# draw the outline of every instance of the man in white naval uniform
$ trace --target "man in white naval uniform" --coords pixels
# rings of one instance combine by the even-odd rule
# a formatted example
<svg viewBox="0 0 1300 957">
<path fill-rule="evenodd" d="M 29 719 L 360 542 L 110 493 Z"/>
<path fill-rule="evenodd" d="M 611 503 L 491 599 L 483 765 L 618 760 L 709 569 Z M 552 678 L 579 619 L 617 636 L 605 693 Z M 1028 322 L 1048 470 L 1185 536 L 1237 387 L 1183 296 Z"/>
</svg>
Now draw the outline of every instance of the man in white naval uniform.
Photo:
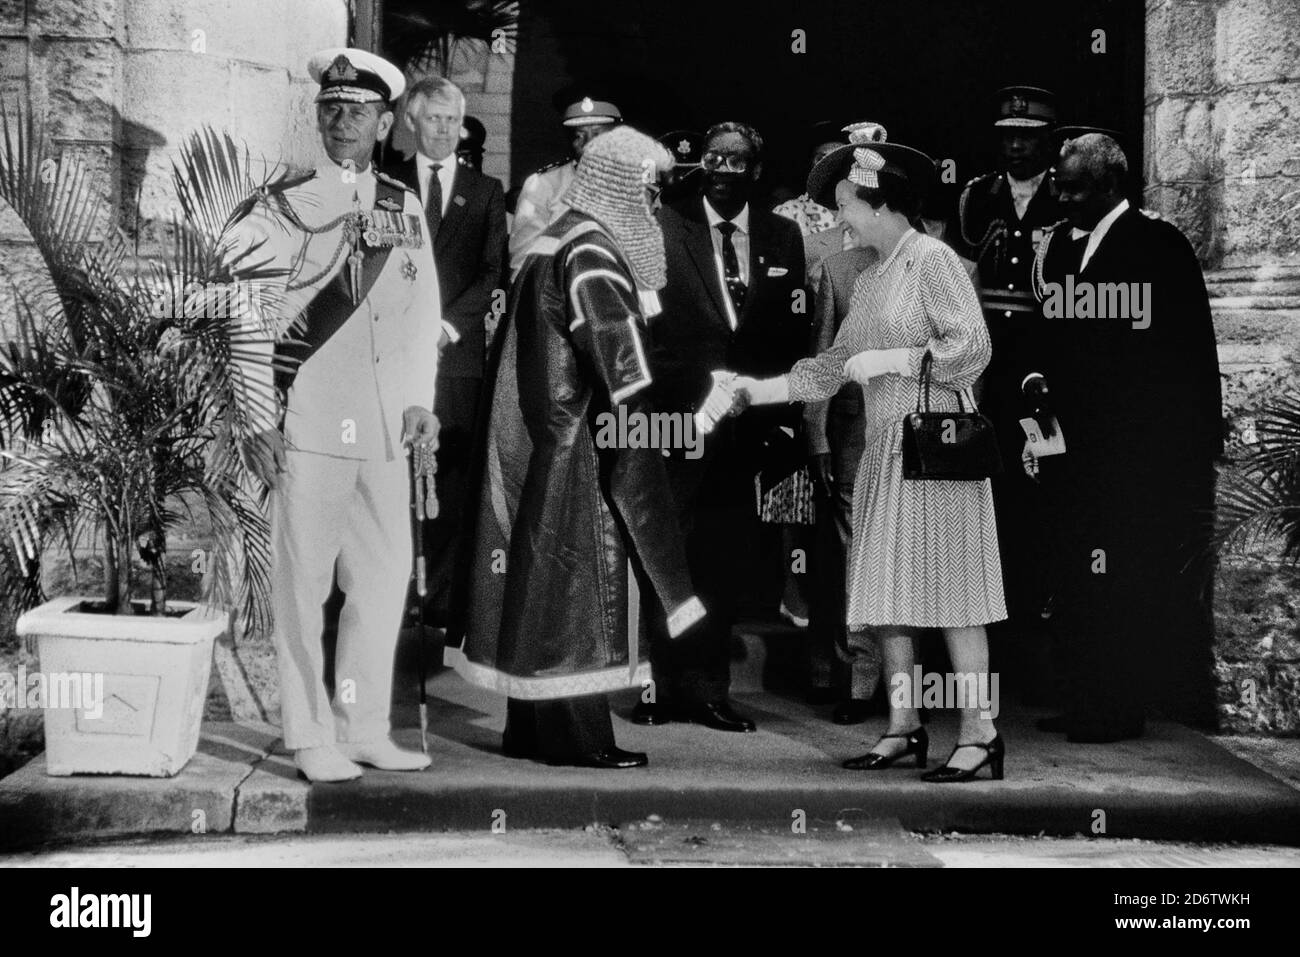
<svg viewBox="0 0 1300 957">
<path fill-rule="evenodd" d="M 300 316 L 290 339 L 276 342 L 276 385 L 286 397 L 282 430 L 270 424 L 245 450 L 254 472 L 268 486 L 273 575 L 272 594 L 285 745 L 295 753 L 296 766 L 310 781 L 342 781 L 361 775 L 360 763 L 387 770 L 421 770 L 430 764 L 426 756 L 398 748 L 389 737 L 394 655 L 412 558 L 406 445 L 436 446 L 437 422 L 432 410 L 442 324 L 436 270 L 418 196 L 370 166 L 371 151 L 393 124 L 391 102 L 405 86 L 400 70 L 363 50 L 335 49 L 314 55 L 308 69 L 321 86 L 316 115 L 325 153 L 310 179 L 263 198 L 240 228 L 240 243 L 262 244 L 249 258 L 287 269 L 285 316 Z M 337 563 L 338 586 L 347 594 L 339 622 L 333 702 L 324 683 L 323 608 Z"/>
</svg>

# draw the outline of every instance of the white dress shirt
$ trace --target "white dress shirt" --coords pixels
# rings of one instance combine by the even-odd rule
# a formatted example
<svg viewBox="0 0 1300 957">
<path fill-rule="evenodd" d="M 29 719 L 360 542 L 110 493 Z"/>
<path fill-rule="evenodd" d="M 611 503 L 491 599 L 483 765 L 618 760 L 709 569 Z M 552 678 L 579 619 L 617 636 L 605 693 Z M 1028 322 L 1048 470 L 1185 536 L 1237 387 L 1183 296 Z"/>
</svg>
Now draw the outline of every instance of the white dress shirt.
<svg viewBox="0 0 1300 957">
<path fill-rule="evenodd" d="M 449 202 L 451 198 L 457 162 L 454 154 L 436 162 L 440 164 L 438 175 L 442 190 L 440 213 L 445 214 Z M 420 192 L 421 206 L 427 210 L 430 178 L 433 172 L 432 168 L 435 161 L 421 154 L 416 153 L 416 160 Z"/>
<path fill-rule="evenodd" d="M 1026 180 L 1019 180 L 1007 173 L 1006 178 L 1011 190 L 1014 207 L 1018 218 L 1023 218 L 1032 199 L 1042 182 L 1046 174 L 1046 169 L 1036 176 Z"/>
<path fill-rule="evenodd" d="M 1080 273 L 1084 269 L 1100 244 L 1106 233 L 1117 218 L 1129 209 L 1130 204 L 1127 199 L 1123 199 L 1108 213 L 1101 219 L 1091 232 L 1081 260 Z"/>
<path fill-rule="evenodd" d="M 738 321 L 727 285 L 723 256 L 722 233 L 717 229 L 717 225 L 725 220 L 711 205 L 706 198 L 703 203 L 714 252 L 715 263 L 724 305 L 731 328 L 736 329 Z M 747 203 L 731 222 L 737 226 L 731 237 L 737 257 L 741 281 L 748 287 L 750 283 L 749 207 Z"/>
</svg>

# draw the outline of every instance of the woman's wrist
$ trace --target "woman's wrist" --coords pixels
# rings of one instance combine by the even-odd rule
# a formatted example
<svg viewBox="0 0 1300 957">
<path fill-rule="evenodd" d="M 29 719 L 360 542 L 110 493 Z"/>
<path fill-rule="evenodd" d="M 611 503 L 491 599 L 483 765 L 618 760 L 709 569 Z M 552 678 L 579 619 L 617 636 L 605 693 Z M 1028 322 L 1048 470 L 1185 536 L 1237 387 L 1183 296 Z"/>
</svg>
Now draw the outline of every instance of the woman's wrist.
<svg viewBox="0 0 1300 957">
<path fill-rule="evenodd" d="M 750 398 L 750 404 L 759 405 L 779 404 L 789 402 L 789 381 L 788 376 L 784 375 L 761 380 L 744 377 L 739 378 L 736 384 L 747 392 Z"/>
</svg>

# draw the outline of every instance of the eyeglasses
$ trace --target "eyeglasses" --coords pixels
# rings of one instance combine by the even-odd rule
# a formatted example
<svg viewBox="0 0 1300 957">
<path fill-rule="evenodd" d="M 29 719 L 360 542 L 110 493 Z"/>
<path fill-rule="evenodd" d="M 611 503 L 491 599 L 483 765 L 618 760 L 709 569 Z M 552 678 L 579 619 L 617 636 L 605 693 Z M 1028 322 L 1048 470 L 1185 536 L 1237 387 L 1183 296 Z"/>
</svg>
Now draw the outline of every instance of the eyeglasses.
<svg viewBox="0 0 1300 957">
<path fill-rule="evenodd" d="M 706 151 L 701 158 L 701 164 L 706 170 L 715 171 L 725 168 L 728 172 L 743 173 L 748 171 L 751 162 L 746 156 L 719 153 L 715 151 Z"/>
<path fill-rule="evenodd" d="M 663 191 L 663 186 L 657 183 L 648 183 L 644 185 L 647 203 L 652 209 L 658 204 L 661 194 Z"/>
</svg>

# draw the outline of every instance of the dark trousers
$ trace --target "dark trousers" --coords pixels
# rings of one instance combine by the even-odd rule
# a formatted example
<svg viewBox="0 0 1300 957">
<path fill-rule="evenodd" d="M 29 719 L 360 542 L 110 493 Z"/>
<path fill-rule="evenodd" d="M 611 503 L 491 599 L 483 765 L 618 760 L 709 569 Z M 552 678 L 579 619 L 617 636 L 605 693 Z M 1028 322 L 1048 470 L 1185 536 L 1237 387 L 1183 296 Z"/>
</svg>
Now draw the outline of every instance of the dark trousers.
<svg viewBox="0 0 1300 957">
<path fill-rule="evenodd" d="M 1087 729 L 1139 729 L 1149 706 L 1175 719 L 1207 730 L 1216 727 L 1212 600 L 1214 560 L 1209 544 L 1212 530 L 1215 476 L 1208 462 L 1161 469 L 1117 462 L 1118 479 L 1099 470 L 1075 476 L 1065 484 L 1077 506 L 1070 517 L 1061 556 L 1065 599 L 1057 622 L 1062 668 L 1067 690 L 1067 716 L 1072 726 Z"/>
<path fill-rule="evenodd" d="M 616 746 L 607 695 L 588 695 L 583 696 L 541 701 L 531 701 L 509 698 L 507 702 L 507 720 L 503 735 L 503 748 L 512 755 L 540 760 L 567 761 L 581 756 L 598 754 Z"/>
<path fill-rule="evenodd" d="M 695 460 L 676 458 L 665 460 L 678 521 L 685 537 L 688 566 L 697 593 L 708 613 L 702 623 L 679 640 L 668 639 L 665 611 L 658 602 L 645 600 L 652 592 L 642 578 L 641 590 L 646 614 L 645 631 L 648 636 L 656 702 L 689 706 L 725 700 L 729 694 L 731 637 L 742 591 L 756 573 L 760 531 L 753 473 L 707 457 Z"/>
<path fill-rule="evenodd" d="M 832 448 L 832 468 L 835 481 L 830 496 L 819 489 L 816 501 L 814 595 L 810 607 L 810 643 L 811 671 L 814 686 L 847 687 L 848 697 L 865 701 L 874 694 L 880 678 L 880 656 L 874 637 L 866 634 L 850 634 L 847 629 L 847 565 L 852 536 L 852 508 L 857 469 L 865 443 L 864 422 L 861 414 L 841 415 L 832 403 L 828 424 L 828 435 Z"/>
<path fill-rule="evenodd" d="M 448 623 L 450 605 L 457 575 L 465 569 L 465 540 L 464 527 L 469 503 L 472 444 L 482 385 L 482 379 L 463 377 L 438 378 L 434 410 L 440 424 L 436 483 L 439 511 L 437 518 L 425 522 L 424 547 L 428 593 L 425 604 L 426 624 L 444 628 Z"/>
</svg>

